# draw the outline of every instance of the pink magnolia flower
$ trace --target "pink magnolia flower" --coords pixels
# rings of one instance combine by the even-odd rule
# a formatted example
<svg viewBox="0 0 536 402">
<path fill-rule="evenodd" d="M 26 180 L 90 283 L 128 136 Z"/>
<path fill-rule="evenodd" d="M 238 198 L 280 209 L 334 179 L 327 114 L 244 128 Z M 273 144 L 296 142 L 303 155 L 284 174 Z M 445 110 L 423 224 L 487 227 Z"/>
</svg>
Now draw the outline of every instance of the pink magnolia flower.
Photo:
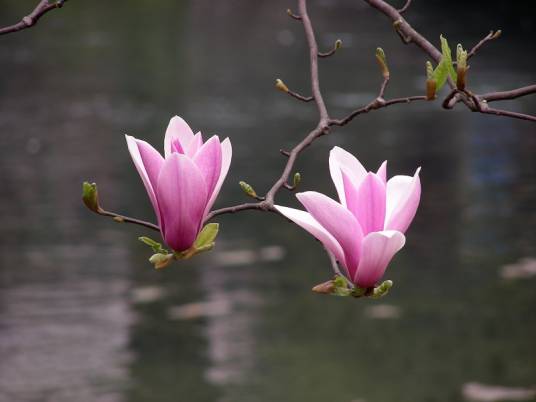
<svg viewBox="0 0 536 402">
<path fill-rule="evenodd" d="M 126 135 L 129 152 L 140 175 L 155 211 L 162 236 L 167 244 L 175 251 L 184 251 L 192 246 L 201 229 L 205 218 L 214 203 L 229 169 L 232 155 L 232 147 L 228 138 L 221 142 L 216 134 L 203 143 L 201 131 L 194 135 L 190 127 L 182 118 L 176 116 L 171 119 L 165 134 L 164 145 L 165 158 L 148 143 Z"/>
<path fill-rule="evenodd" d="M 359 287 L 367 288 L 372 287 L 382 278 L 387 266 L 393 257 L 405 244 L 405 233 L 414 217 L 420 200 L 421 188 L 418 169 L 413 176 L 395 176 L 386 182 L 386 160 L 380 167 L 376 173 L 368 172 L 354 156 L 341 148 L 335 146 L 330 153 L 329 164 L 331 176 L 340 199 L 340 203 L 318 192 L 303 192 L 296 195 L 307 211 L 278 206 L 277 210 L 317 238 L 335 256 L 339 263 L 345 270 L 349 280 Z"/>
</svg>

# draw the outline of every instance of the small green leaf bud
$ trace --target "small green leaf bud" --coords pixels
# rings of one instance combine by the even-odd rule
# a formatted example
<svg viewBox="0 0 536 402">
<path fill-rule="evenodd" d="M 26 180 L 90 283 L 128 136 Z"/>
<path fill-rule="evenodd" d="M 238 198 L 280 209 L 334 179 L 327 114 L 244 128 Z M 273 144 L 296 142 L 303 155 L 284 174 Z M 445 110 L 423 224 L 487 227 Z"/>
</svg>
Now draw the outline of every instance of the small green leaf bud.
<svg viewBox="0 0 536 402">
<path fill-rule="evenodd" d="M 342 41 L 341 39 L 337 39 L 335 43 L 335 49 L 337 50 L 341 48 L 342 46 Z"/>
<path fill-rule="evenodd" d="M 165 254 L 157 253 L 152 255 L 149 259 L 150 262 L 154 265 L 155 269 L 160 269 L 168 266 L 174 258 L 174 254 Z"/>
<path fill-rule="evenodd" d="M 375 56 L 383 76 L 385 79 L 389 79 L 390 73 L 387 65 L 385 53 L 382 48 L 378 47 L 376 50 Z"/>
<path fill-rule="evenodd" d="M 432 63 L 429 61 L 427 61 L 426 64 L 426 71 L 427 79 L 432 79 L 434 71 Z"/>
<path fill-rule="evenodd" d="M 314 286 L 312 289 L 313 292 L 321 294 L 332 294 L 335 288 L 335 286 L 332 280 L 330 280 Z"/>
<path fill-rule="evenodd" d="M 277 89 L 283 92 L 288 93 L 289 91 L 288 87 L 285 84 L 281 79 L 276 79 L 275 86 Z"/>
<path fill-rule="evenodd" d="M 247 183 L 243 181 L 240 181 L 239 184 L 242 190 L 249 196 L 253 198 L 257 198 L 258 197 L 255 191 L 252 186 Z"/>
<path fill-rule="evenodd" d="M 293 187 L 296 188 L 299 184 L 301 181 L 301 174 L 298 172 L 297 171 L 294 175 L 293 180 Z"/>
<path fill-rule="evenodd" d="M 82 197 L 83 201 L 87 208 L 96 213 L 101 213 L 102 211 L 99 204 L 98 196 L 98 192 L 96 183 L 83 182 L 83 192 Z"/>
</svg>

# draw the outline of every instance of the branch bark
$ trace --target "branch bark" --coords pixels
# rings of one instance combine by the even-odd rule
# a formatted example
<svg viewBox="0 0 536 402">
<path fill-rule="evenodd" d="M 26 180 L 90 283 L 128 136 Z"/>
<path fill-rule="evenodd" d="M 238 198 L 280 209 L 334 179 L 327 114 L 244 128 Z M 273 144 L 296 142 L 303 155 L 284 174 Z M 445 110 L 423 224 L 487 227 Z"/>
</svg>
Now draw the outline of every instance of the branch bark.
<svg viewBox="0 0 536 402">
<path fill-rule="evenodd" d="M 21 21 L 15 24 L 1 28 L 0 29 L 0 35 L 3 35 L 23 30 L 31 27 L 37 24 L 40 18 L 52 10 L 62 7 L 67 0 L 58 0 L 52 3 L 49 2 L 49 0 L 41 0 L 37 5 L 32 11 L 31 13 L 21 19 Z"/>
</svg>

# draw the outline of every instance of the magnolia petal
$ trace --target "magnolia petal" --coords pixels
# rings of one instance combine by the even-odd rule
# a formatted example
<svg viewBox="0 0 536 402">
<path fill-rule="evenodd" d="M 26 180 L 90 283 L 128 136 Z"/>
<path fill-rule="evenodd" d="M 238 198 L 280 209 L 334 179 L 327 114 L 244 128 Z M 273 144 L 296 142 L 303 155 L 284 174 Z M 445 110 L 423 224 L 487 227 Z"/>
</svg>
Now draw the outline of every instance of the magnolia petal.
<svg viewBox="0 0 536 402">
<path fill-rule="evenodd" d="M 338 241 L 312 217 L 312 215 L 305 211 L 287 207 L 275 205 L 275 208 L 283 215 L 308 232 L 322 243 L 335 257 L 339 261 L 341 265 L 345 266 L 346 264 L 344 253 L 342 248 Z"/>
<path fill-rule="evenodd" d="M 345 195 L 347 203 L 347 207 L 357 219 L 365 235 L 371 232 L 379 231 L 383 230 L 385 218 L 386 202 L 386 193 L 385 184 L 375 173 L 368 173 L 362 181 L 358 189 L 352 184 L 346 174 L 343 172 L 343 181 L 345 189 Z"/>
<path fill-rule="evenodd" d="M 172 152 L 172 143 L 178 139 L 180 146 L 183 151 L 182 154 L 193 139 L 194 135 L 190 127 L 182 118 L 178 116 L 174 116 L 170 121 L 165 134 L 164 143 L 164 150 L 166 159 Z"/>
<path fill-rule="evenodd" d="M 388 265 L 394 256 L 405 244 L 405 237 L 401 232 L 392 230 L 376 232 L 369 233 L 363 240 L 361 247 L 361 255 L 359 265 L 356 274 L 352 280 L 356 285 L 364 288 L 373 287 L 382 277 Z"/>
<path fill-rule="evenodd" d="M 362 165 L 353 155 L 341 148 L 336 146 L 330 151 L 329 162 L 329 166 L 331 177 L 335 185 L 341 204 L 346 206 L 346 200 L 342 172 L 344 172 L 349 178 L 356 188 L 358 187 L 361 181 L 367 173 L 366 169 Z"/>
<path fill-rule="evenodd" d="M 173 153 L 164 162 L 158 179 L 157 196 L 164 224 L 162 234 L 167 244 L 175 251 L 184 251 L 192 246 L 201 228 L 207 195 L 205 180 L 198 167 L 185 155 Z"/>
<path fill-rule="evenodd" d="M 222 162 L 222 151 L 220 142 L 218 136 L 213 136 L 206 142 L 202 146 L 192 159 L 203 175 L 207 186 L 207 197 L 212 197 L 211 196 L 214 190 L 220 175 Z M 208 198 L 207 198 L 206 202 L 208 202 Z"/>
<path fill-rule="evenodd" d="M 199 133 L 196 133 L 193 139 L 188 146 L 188 147 L 185 153 L 191 158 L 194 156 L 201 147 L 203 145 L 203 141 L 201 132 L 197 132 Z"/>
<path fill-rule="evenodd" d="M 409 176 L 393 176 L 387 183 L 387 198 L 386 202 L 387 206 L 386 212 L 385 227 L 386 230 L 397 230 L 404 233 L 408 228 L 414 217 L 420 201 L 421 191 L 421 185 L 419 176 L 420 168 L 418 168 L 413 177 Z"/>
<path fill-rule="evenodd" d="M 128 135 L 125 135 L 125 137 L 129 151 L 135 166 L 142 180 L 160 225 L 161 224 L 160 213 L 156 195 L 156 186 L 157 180 L 163 161 L 162 157 L 152 146 L 145 142 Z"/>
<path fill-rule="evenodd" d="M 209 195 L 209 200 L 206 207 L 205 214 L 209 212 L 213 205 L 220 191 L 222 185 L 226 177 L 230 167 L 232 156 L 232 147 L 229 138 L 226 138 L 221 144 L 221 168 L 219 178 L 213 190 L 211 195 Z"/>
<path fill-rule="evenodd" d="M 156 188 L 158 178 L 164 159 L 158 151 L 145 141 L 139 140 L 135 140 L 146 171 L 151 184 L 153 188 Z"/>
<path fill-rule="evenodd" d="M 384 183 L 388 182 L 387 181 L 387 160 L 383 162 L 379 168 L 376 174 L 381 178 Z"/>
<path fill-rule="evenodd" d="M 316 221 L 328 232 L 334 237 L 341 246 L 344 252 L 348 273 L 353 277 L 359 261 L 360 246 L 363 236 L 362 230 L 356 218 L 345 207 L 323 194 L 310 191 L 296 194 L 297 197 Z"/>
</svg>

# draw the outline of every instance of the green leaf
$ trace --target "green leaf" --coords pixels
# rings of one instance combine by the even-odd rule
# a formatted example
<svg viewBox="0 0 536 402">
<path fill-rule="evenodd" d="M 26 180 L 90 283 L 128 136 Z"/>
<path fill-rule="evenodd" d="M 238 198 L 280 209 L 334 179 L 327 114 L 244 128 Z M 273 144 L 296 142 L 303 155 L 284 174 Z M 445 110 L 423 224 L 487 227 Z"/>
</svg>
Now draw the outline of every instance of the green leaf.
<svg viewBox="0 0 536 402">
<path fill-rule="evenodd" d="M 456 72 L 453 66 L 451 52 L 447 39 L 441 35 L 440 37 L 442 54 L 442 62 L 444 61 L 445 64 L 447 69 L 448 73 L 453 81 L 454 82 L 456 82 L 457 76 Z"/>
<path fill-rule="evenodd" d="M 207 223 L 201 231 L 195 241 L 193 247 L 199 250 L 200 249 L 206 248 L 206 246 L 213 244 L 217 236 L 219 229 L 219 223 Z"/>
<path fill-rule="evenodd" d="M 445 83 L 449 74 L 448 69 L 446 62 L 445 62 L 443 58 L 436 68 L 433 73 L 432 78 L 436 83 L 436 92 L 440 90 Z"/>
<path fill-rule="evenodd" d="M 148 237 L 143 236 L 138 238 L 138 240 L 151 247 L 152 249 L 155 253 L 168 254 L 168 251 L 164 248 L 163 248 L 162 244 Z"/>
</svg>

